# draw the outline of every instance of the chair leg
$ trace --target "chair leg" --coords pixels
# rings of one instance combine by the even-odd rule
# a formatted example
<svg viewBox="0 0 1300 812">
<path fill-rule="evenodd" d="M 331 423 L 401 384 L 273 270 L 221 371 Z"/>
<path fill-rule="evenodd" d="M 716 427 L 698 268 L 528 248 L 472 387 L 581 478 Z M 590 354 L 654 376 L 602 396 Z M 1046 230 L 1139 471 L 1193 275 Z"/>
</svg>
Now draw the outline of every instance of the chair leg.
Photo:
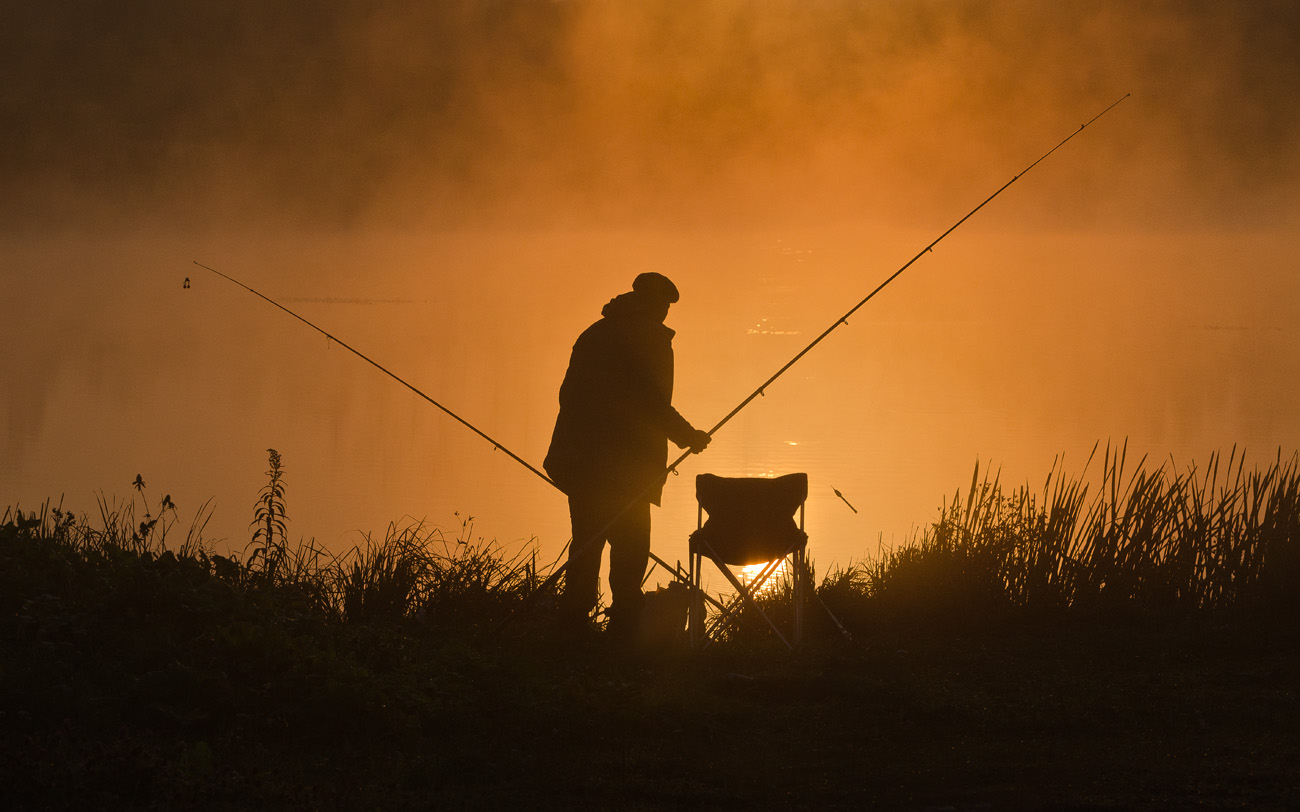
<svg viewBox="0 0 1300 812">
<path fill-rule="evenodd" d="M 705 594 L 702 587 L 702 572 L 705 555 L 691 552 L 689 578 L 691 589 L 691 600 L 689 610 L 689 634 L 691 648 L 706 648 L 714 634 L 728 622 L 739 608 L 748 605 L 761 616 L 779 640 L 791 651 L 802 645 L 808 575 L 806 553 L 803 549 L 795 549 L 787 552 L 787 559 L 793 566 L 792 583 L 793 614 L 790 640 L 783 634 L 777 625 L 755 601 L 753 597 L 780 563 L 780 559 L 772 561 L 747 589 L 726 566 L 715 562 L 720 571 L 737 591 L 737 596 L 729 605 L 724 606 Z M 707 621 L 704 604 L 706 599 L 718 607 L 719 612 L 710 625 Z"/>
<path fill-rule="evenodd" d="M 794 557 L 794 571 L 792 581 L 793 615 L 794 630 L 793 634 L 796 648 L 803 645 L 804 593 L 806 586 L 806 566 L 804 550 L 796 550 Z"/>
<path fill-rule="evenodd" d="M 767 580 L 775 571 L 784 559 L 779 559 L 768 563 L 766 567 L 752 580 L 747 588 L 742 588 L 722 564 L 717 565 L 737 588 L 738 594 L 726 605 L 718 604 L 719 614 L 714 619 L 712 623 L 707 625 L 705 631 L 705 637 L 710 639 L 730 621 L 735 613 L 744 606 L 747 598 L 746 593 L 757 594 Z M 769 620 L 762 611 L 758 610 L 771 626 L 773 621 Z M 781 637 L 778 630 L 776 636 Z"/>
<path fill-rule="evenodd" d="M 787 648 L 793 650 L 794 646 L 789 642 L 772 620 L 753 599 L 753 591 L 756 587 L 752 585 L 747 589 L 726 566 L 720 566 L 721 571 L 738 593 L 744 604 L 748 605 L 761 616 L 777 637 Z"/>
<path fill-rule="evenodd" d="M 704 628 L 704 605 L 702 587 L 702 557 L 691 552 L 689 578 L 690 582 L 689 607 L 689 629 L 690 644 L 693 649 L 701 644 Z"/>
</svg>

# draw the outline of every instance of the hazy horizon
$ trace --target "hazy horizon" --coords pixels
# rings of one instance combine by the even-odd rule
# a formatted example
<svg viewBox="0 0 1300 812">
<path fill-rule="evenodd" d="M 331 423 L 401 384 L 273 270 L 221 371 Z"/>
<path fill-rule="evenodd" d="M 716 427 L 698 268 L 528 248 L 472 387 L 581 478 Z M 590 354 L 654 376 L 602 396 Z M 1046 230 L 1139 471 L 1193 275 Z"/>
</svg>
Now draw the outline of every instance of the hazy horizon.
<svg viewBox="0 0 1300 812">
<path fill-rule="evenodd" d="M 203 498 L 216 497 L 212 534 L 240 549 L 271 446 L 285 456 L 291 531 L 335 545 L 408 514 L 447 527 L 472 514 L 481 533 L 511 544 L 535 535 L 547 553 L 568 539 L 563 498 L 481 439 L 286 316 L 192 264 L 196 259 L 242 280 L 336 333 L 538 466 L 557 410 L 555 396 L 572 341 L 641 270 L 664 271 L 683 292 L 667 323 L 677 331 L 677 407 L 707 428 L 903 262 L 1046 150 L 1119 97 L 1132 95 L 976 215 L 745 411 L 672 481 L 655 525 L 655 552 L 677 558 L 695 519 L 691 475 L 809 472 L 812 553 L 821 564 L 846 563 L 934 519 L 940 500 L 968 482 L 976 460 L 1036 486 L 1060 453 L 1076 472 L 1094 443 L 1113 441 L 1181 467 L 1238 444 L 1260 463 L 1299 448 L 1297 224 L 1300 8 L 1291 3 L 929 2 L 541 2 L 235 3 L 181 7 L 160 1 L 13 6 L 0 13 L 0 253 L 4 258 L 0 503 L 59 498 L 94 516 L 94 489 L 128 499 L 133 476 L 144 475 L 152 501 L 171 492 L 186 521 Z"/>
</svg>

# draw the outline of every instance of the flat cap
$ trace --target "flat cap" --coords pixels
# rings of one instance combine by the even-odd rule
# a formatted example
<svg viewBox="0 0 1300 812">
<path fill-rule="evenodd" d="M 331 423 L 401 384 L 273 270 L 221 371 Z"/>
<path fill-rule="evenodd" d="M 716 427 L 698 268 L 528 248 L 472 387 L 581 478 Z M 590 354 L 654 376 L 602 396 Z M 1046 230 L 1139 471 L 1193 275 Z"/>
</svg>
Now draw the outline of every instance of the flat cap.
<svg viewBox="0 0 1300 812">
<path fill-rule="evenodd" d="M 633 291 L 639 294 L 669 303 L 676 303 L 679 299 L 679 293 L 677 287 L 665 276 L 655 272 L 648 272 L 638 275 L 635 279 L 632 286 Z"/>
</svg>

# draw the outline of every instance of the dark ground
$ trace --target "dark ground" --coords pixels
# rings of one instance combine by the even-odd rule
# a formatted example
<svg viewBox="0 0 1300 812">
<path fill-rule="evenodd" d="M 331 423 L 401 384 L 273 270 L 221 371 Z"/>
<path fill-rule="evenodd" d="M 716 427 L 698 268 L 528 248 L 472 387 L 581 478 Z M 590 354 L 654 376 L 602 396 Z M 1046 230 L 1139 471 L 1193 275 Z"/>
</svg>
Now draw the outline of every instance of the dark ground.
<svg viewBox="0 0 1300 812">
<path fill-rule="evenodd" d="M 498 638 L 438 628 L 427 620 L 341 625 L 298 610 L 290 595 L 257 600 L 176 560 L 114 562 L 111 578 L 76 562 L 22 572 L 24 552 L 0 562 L 0 783 L 9 809 L 752 809 L 1300 809 L 1300 657 L 1294 625 L 1222 616 L 1029 619 L 865 630 L 851 644 L 825 635 L 796 657 L 763 645 L 727 645 L 702 652 L 619 653 L 600 640 L 558 645 L 539 627 L 521 621 Z"/>
<path fill-rule="evenodd" d="M 134 673 L 123 663 L 94 663 L 74 652 L 6 642 L 3 775 L 7 795 L 23 808 L 503 808 L 652 809 L 836 808 L 939 809 L 1129 808 L 1300 809 L 1300 661 L 1293 634 L 1237 634 L 1230 629 L 1129 630 L 1026 631 L 971 637 L 838 645 L 795 658 L 773 651 L 646 659 L 599 651 L 540 652 L 540 643 L 491 646 L 456 642 L 406 655 L 390 671 L 382 663 L 314 664 L 292 645 L 258 656 L 283 662 L 262 674 L 235 663 L 205 671 L 177 661 Z"/>
</svg>

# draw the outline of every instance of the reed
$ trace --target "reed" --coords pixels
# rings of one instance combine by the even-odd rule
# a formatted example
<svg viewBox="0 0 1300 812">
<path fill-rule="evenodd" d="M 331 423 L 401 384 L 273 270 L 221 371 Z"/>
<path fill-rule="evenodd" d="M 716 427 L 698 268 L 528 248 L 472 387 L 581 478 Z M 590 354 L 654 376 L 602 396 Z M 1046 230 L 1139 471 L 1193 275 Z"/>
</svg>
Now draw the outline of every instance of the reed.
<svg viewBox="0 0 1300 812">
<path fill-rule="evenodd" d="M 1005 488 L 997 472 L 975 468 L 969 485 L 942 502 L 937 520 L 900 546 L 830 571 L 817 588 L 816 599 L 855 632 L 928 623 L 959 627 L 1017 615 L 1041 618 L 1114 612 L 1160 614 L 1232 610 L 1278 619 L 1295 617 L 1300 601 L 1293 586 L 1300 581 L 1300 455 L 1277 457 L 1262 468 L 1248 466 L 1244 453 L 1213 454 L 1204 467 L 1129 461 L 1126 444 L 1092 451 L 1080 476 L 1067 477 L 1058 456 L 1041 487 Z M 474 535 L 473 517 L 455 516 L 460 524 L 449 531 L 414 520 L 390 524 L 382 537 L 365 534 L 351 550 L 336 556 L 311 540 L 289 541 L 285 508 L 283 467 L 275 454 L 255 513 L 253 538 L 243 554 L 218 555 L 202 533 L 211 514 L 211 501 L 200 506 L 183 539 L 177 540 L 178 511 L 169 495 L 150 501 L 140 477 L 128 501 L 97 497 L 98 517 L 77 516 L 47 502 L 34 512 L 8 507 L 0 518 L 0 542 L 36 545 L 58 559 L 93 564 L 174 559 L 249 598 L 272 606 L 283 617 L 312 617 L 329 624 L 400 627 L 446 635 L 473 634 L 520 608 L 557 564 L 539 567 L 535 542 L 511 551 Z M 791 590 L 780 578 L 761 600 L 782 615 L 790 612 Z M 834 635 L 820 606 L 809 605 L 804 617 Z M 723 637 L 749 640 L 744 630 L 727 629 Z M 545 621 L 547 600 L 529 614 Z"/>
<path fill-rule="evenodd" d="M 852 576 L 840 575 L 839 593 L 851 586 L 885 616 L 986 618 L 989 611 L 1024 609 L 1047 614 L 1065 611 L 1134 611 L 1168 612 L 1294 606 L 1285 586 L 1300 576 L 1300 457 L 1277 457 L 1263 469 L 1246 467 L 1245 455 L 1233 448 L 1226 460 L 1216 452 L 1202 470 L 1193 465 L 1179 471 L 1172 461 L 1150 468 L 1144 458 L 1129 468 L 1126 445 L 1106 446 L 1101 456 L 1099 478 L 1090 483 L 1085 474 L 1096 456 L 1095 448 L 1079 478 L 1065 479 L 1059 456 L 1040 491 L 1026 485 L 1009 490 L 977 464 L 969 487 L 941 505 L 939 519 L 908 543 L 857 566 Z"/>
<path fill-rule="evenodd" d="M 151 567 L 154 562 L 183 563 L 187 570 L 224 584 L 244 599 L 271 609 L 280 619 L 309 618 L 328 624 L 384 625 L 449 634 L 469 633 L 487 623 L 495 623 L 519 606 L 541 581 L 534 542 L 511 554 L 499 543 L 474 536 L 473 517 L 460 518 L 454 533 L 416 520 L 390 524 L 382 538 L 367 534 L 347 552 L 336 556 L 312 539 L 289 540 L 285 519 L 283 469 L 273 455 L 269 481 L 255 511 L 254 534 L 242 556 L 235 551 L 223 556 L 201 535 L 211 516 L 211 499 L 201 505 L 183 539 L 174 542 L 178 511 L 168 495 L 137 521 L 144 484 L 138 479 L 137 495 L 126 502 L 97 494 L 98 516 L 77 515 L 47 501 L 31 512 L 13 505 L 0 514 L 0 542 L 7 551 L 31 557 L 33 571 L 71 567 L 92 569 L 111 582 L 115 572 Z"/>
<path fill-rule="evenodd" d="M 370 623 L 377 622 L 416 621 L 443 629 L 471 629 L 502 619 L 538 586 L 536 555 L 525 547 L 512 554 L 496 542 L 474 537 L 472 517 L 462 519 L 454 536 L 420 521 L 390 524 L 381 541 L 366 533 L 361 543 L 335 561 L 328 569 L 341 616 L 350 621 Z"/>
</svg>

